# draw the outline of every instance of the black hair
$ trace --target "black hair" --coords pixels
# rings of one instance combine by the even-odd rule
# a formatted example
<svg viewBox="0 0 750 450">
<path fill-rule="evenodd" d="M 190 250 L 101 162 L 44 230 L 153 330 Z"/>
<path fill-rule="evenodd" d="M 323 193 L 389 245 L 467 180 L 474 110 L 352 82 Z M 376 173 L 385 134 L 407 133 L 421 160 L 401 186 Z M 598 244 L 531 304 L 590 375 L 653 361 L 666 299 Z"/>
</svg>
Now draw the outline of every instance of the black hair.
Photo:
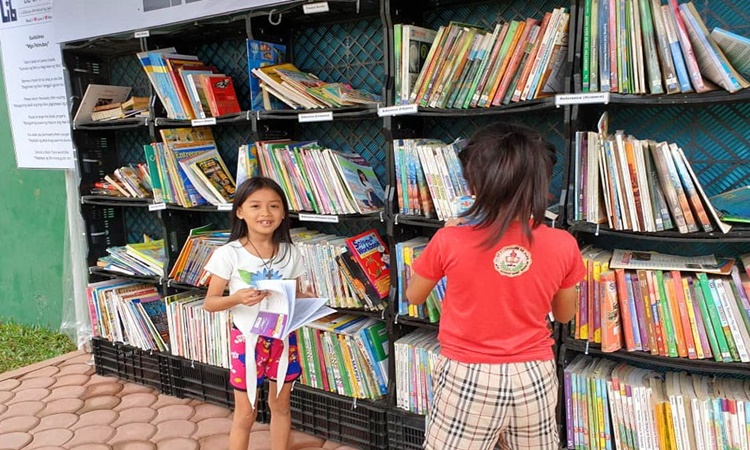
<svg viewBox="0 0 750 450">
<path fill-rule="evenodd" d="M 463 150 L 458 154 L 464 176 L 475 198 L 473 205 L 464 212 L 461 216 L 477 218 L 477 228 L 490 228 L 490 236 L 481 244 L 486 247 L 491 247 L 499 241 L 514 220 L 520 220 L 523 234 L 531 243 L 532 239 L 532 229 L 538 227 L 542 222 L 547 204 L 547 194 L 553 167 L 556 159 L 554 146 L 544 140 L 538 132 L 522 125 L 505 123 L 497 123 L 477 131 Z"/>
<path fill-rule="evenodd" d="M 358 169 L 355 171 L 357 171 L 358 177 L 361 183 L 363 183 L 368 180 L 367 176 L 362 170 Z M 362 180 L 362 177 L 366 178 L 365 179 L 365 181 Z"/>
<path fill-rule="evenodd" d="M 287 199 L 282 189 L 278 183 L 270 178 L 257 176 L 248 179 L 238 186 L 234 196 L 231 217 L 231 229 L 229 239 L 230 242 L 242 239 L 248 237 L 248 229 L 244 220 L 237 217 L 237 209 L 254 193 L 262 189 L 271 189 L 280 197 L 283 207 L 283 212 L 284 216 L 278 228 L 273 232 L 272 241 L 277 252 L 281 242 L 292 243 L 290 232 L 291 224 L 291 220 L 289 216 L 289 208 Z M 280 255 L 282 260 L 287 255 Z"/>
</svg>

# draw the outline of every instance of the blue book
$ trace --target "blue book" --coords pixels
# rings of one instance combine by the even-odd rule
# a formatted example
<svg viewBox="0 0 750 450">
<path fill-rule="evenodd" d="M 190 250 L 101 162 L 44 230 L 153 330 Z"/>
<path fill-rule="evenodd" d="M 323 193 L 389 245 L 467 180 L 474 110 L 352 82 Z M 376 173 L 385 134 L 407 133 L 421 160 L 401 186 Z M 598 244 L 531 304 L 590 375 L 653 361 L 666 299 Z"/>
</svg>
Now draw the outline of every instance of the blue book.
<svg viewBox="0 0 750 450">
<path fill-rule="evenodd" d="M 728 222 L 735 222 L 750 223 L 750 186 L 745 186 L 712 197 L 709 199 L 712 205 L 719 215 L 722 220 Z"/>
<path fill-rule="evenodd" d="M 663 4 L 662 8 L 668 40 L 680 88 L 682 93 L 687 93 L 693 91 L 680 43 L 677 36 L 675 20 L 674 14 L 670 12 L 669 6 Z"/>
<path fill-rule="evenodd" d="M 279 44 L 249 39 L 246 40 L 247 48 L 248 68 L 249 82 L 251 101 L 251 110 L 264 110 L 264 103 L 259 79 L 252 74 L 252 70 L 263 66 L 279 64 L 283 63 L 286 55 L 286 46 Z M 283 109 L 282 104 L 274 104 L 274 102 L 279 102 L 275 99 L 271 99 L 273 109 Z"/>
</svg>

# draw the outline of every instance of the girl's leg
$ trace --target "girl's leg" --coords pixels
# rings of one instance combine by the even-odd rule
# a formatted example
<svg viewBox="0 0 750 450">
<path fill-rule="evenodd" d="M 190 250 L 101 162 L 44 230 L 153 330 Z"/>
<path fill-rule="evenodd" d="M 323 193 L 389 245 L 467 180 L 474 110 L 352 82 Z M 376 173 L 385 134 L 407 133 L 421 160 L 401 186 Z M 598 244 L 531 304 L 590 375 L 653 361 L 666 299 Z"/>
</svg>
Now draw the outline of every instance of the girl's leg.
<svg viewBox="0 0 750 450">
<path fill-rule="evenodd" d="M 284 383 L 281 391 L 277 396 L 277 386 L 275 381 L 269 381 L 269 393 L 268 402 L 271 413 L 271 417 L 270 430 L 272 442 L 271 450 L 287 450 L 291 425 L 290 402 L 292 383 Z"/>
<path fill-rule="evenodd" d="M 247 393 L 244 391 L 234 389 L 235 409 L 229 439 L 229 450 L 248 450 L 250 433 L 257 416 L 257 392 L 256 395 L 256 408 L 252 408 Z M 250 389 L 255 388 L 251 386 Z"/>
</svg>

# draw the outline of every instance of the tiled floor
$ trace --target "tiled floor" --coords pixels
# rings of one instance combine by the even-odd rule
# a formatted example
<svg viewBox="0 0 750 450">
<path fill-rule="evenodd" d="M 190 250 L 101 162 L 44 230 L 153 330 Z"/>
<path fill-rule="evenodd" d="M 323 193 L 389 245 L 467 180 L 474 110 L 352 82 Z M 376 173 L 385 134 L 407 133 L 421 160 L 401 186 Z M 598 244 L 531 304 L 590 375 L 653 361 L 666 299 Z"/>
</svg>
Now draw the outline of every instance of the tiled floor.
<svg viewBox="0 0 750 450">
<path fill-rule="evenodd" d="M 61 357 L 11 372 L 0 374 L 0 449 L 77 450 L 149 450 L 154 449 L 199 450 L 219 450 L 227 448 L 231 417 L 229 409 L 194 400 L 177 398 L 161 394 L 148 387 L 112 378 L 95 375 L 90 355 L 82 352 L 74 352 Z M 351 447 L 345 446 L 293 430 L 288 450 L 355 450 Z M 256 424 L 251 435 L 249 450 L 270 450 L 269 427 L 265 424 Z"/>
</svg>

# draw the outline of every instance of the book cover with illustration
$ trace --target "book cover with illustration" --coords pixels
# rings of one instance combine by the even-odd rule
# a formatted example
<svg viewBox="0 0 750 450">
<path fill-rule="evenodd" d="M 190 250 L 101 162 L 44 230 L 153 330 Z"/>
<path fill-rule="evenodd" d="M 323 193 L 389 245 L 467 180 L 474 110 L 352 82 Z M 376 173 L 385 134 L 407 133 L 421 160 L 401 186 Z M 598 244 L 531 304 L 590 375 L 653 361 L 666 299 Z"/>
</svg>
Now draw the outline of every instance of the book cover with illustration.
<svg viewBox="0 0 750 450">
<path fill-rule="evenodd" d="M 247 46 L 248 68 L 251 103 L 251 110 L 264 110 L 263 96 L 258 78 L 251 75 L 251 70 L 269 65 L 275 65 L 283 63 L 286 55 L 286 46 L 279 44 L 249 39 L 248 38 L 246 42 Z M 275 105 L 273 109 L 281 109 L 281 105 Z M 281 103 L 274 100 L 275 103 Z"/>
<path fill-rule="evenodd" d="M 346 244 L 352 256 L 363 270 L 369 282 L 375 289 L 382 300 L 389 294 L 390 282 L 389 253 L 387 247 L 377 231 L 373 229 L 360 234 L 346 240 Z"/>
<path fill-rule="evenodd" d="M 346 153 L 337 151 L 333 151 L 338 171 L 341 178 L 344 182 L 350 196 L 355 202 L 360 213 L 365 214 L 380 211 L 384 206 L 385 193 L 372 168 L 362 156 L 356 153 Z"/>
<path fill-rule="evenodd" d="M 241 111 L 231 77 L 224 75 L 208 75 L 201 78 L 205 94 L 208 100 L 211 113 L 213 117 L 218 117 L 227 115 L 240 113 Z"/>
</svg>

